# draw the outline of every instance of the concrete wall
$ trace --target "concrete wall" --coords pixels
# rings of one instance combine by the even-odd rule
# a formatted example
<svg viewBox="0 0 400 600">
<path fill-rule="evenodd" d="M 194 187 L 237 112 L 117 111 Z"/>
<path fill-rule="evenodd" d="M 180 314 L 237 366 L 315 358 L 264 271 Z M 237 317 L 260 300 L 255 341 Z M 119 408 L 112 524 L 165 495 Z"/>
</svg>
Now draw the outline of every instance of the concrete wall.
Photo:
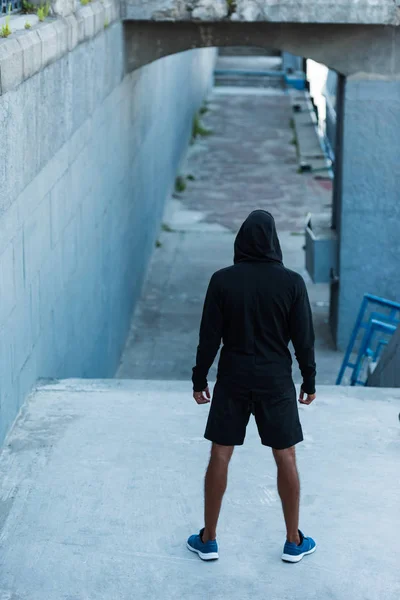
<svg viewBox="0 0 400 600">
<path fill-rule="evenodd" d="M 382 355 L 374 371 L 368 379 L 368 385 L 375 387 L 400 387 L 400 328 L 399 326 Z"/>
<path fill-rule="evenodd" d="M 186 2 L 179 0 L 124 0 L 124 13 L 129 19 L 140 20 L 188 20 L 192 19 L 207 22 L 229 18 L 237 21 L 248 22 L 265 21 L 277 23 L 285 22 L 294 23 L 345 23 L 398 25 L 398 10 L 397 3 L 392 0 L 338 0 L 334 2 L 327 0 L 284 0 L 277 1 L 267 0 L 237 0 L 233 3 L 223 0 L 193 0 Z"/>
<path fill-rule="evenodd" d="M 342 162 L 342 188 L 340 217 L 339 286 L 339 316 L 337 340 L 339 348 L 346 347 L 364 293 L 370 293 L 396 301 L 400 301 L 400 288 L 399 267 L 400 245 L 399 225 L 400 219 L 400 171 L 399 167 L 400 147 L 400 81 L 348 79 L 345 84 Z"/>
<path fill-rule="evenodd" d="M 326 103 L 326 137 L 333 155 L 335 153 L 336 139 L 336 126 L 337 122 L 336 103 L 336 99 L 338 76 L 335 71 L 329 70 L 326 84 L 324 92 Z"/>
<path fill-rule="evenodd" d="M 284 51 L 282 54 L 282 67 L 284 71 L 288 71 L 295 72 L 303 70 L 303 58 Z"/>
<path fill-rule="evenodd" d="M 164 59 L 124 77 L 123 29 L 118 21 L 90 41 L 82 44 L 11 91 L 0 97 L 0 442 L 13 420 L 24 398 L 38 378 L 79 376 L 86 377 L 108 377 L 114 374 L 128 329 L 132 309 L 140 291 L 148 260 L 158 233 L 165 200 L 190 137 L 192 118 L 210 84 L 215 50 L 196 50 Z"/>
</svg>

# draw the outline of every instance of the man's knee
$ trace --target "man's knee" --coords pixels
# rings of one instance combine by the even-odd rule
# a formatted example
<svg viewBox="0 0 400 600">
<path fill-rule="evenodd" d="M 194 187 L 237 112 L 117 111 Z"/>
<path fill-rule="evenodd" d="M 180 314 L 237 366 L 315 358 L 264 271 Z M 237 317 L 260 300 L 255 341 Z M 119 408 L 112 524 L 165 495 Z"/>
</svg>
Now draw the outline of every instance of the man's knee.
<svg viewBox="0 0 400 600">
<path fill-rule="evenodd" d="M 231 458 L 234 450 L 234 446 L 225 446 L 213 443 L 211 449 L 211 460 L 215 460 L 229 464 Z"/>
<path fill-rule="evenodd" d="M 283 467 L 291 466 L 296 464 L 295 446 L 286 449 L 278 450 L 273 448 L 273 454 L 278 468 Z"/>
</svg>

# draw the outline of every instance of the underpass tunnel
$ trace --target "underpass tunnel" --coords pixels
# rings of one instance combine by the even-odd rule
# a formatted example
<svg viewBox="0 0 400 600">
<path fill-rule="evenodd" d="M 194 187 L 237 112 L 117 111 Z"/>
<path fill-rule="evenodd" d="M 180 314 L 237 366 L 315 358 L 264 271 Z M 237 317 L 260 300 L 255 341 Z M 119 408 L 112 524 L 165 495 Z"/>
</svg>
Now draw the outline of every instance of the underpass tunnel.
<svg viewBox="0 0 400 600">
<path fill-rule="evenodd" d="M 169 199 L 142 296 L 134 315 L 127 344 L 117 376 L 125 378 L 189 379 L 193 364 L 203 299 L 209 280 L 214 271 L 232 264 L 234 237 L 243 221 L 252 210 L 262 208 L 274 214 L 281 241 L 285 265 L 301 273 L 306 280 L 314 315 L 320 383 L 333 384 L 343 355 L 336 350 L 329 320 L 331 259 L 334 252 L 327 245 L 326 236 L 334 244 L 336 240 L 332 227 L 333 157 L 329 154 L 324 111 L 328 68 L 309 60 L 305 74 L 303 59 L 269 48 L 235 46 L 219 48 L 214 73 L 214 87 L 194 120 L 194 135 L 185 160 L 177 173 L 176 188 Z M 295 366 L 295 380 L 301 380 Z"/>
</svg>

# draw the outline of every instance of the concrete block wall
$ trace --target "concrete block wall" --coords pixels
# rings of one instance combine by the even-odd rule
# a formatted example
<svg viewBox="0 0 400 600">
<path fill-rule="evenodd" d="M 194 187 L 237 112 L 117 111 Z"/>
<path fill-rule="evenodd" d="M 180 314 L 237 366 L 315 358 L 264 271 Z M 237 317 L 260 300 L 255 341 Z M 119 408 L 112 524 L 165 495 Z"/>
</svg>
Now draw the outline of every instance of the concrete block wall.
<svg viewBox="0 0 400 600">
<path fill-rule="evenodd" d="M 339 269 L 339 311 L 337 343 L 339 349 L 346 349 L 364 293 L 368 293 L 400 302 L 400 288 L 399 267 L 400 245 L 399 225 L 400 219 L 400 172 L 399 168 L 400 142 L 400 81 L 380 79 L 357 79 L 347 78 L 345 86 L 344 101 L 342 189 L 340 224 Z"/>
<path fill-rule="evenodd" d="M 129 326 L 132 310 L 140 292 L 147 265 L 159 230 L 165 201 L 190 138 L 192 119 L 211 83 L 215 52 L 211 49 L 191 51 L 164 59 L 124 77 L 123 29 L 121 23 L 117 22 L 103 31 L 0 97 L 0 291 L 0 443 L 4 437 L 26 396 L 38 378 L 91 377 L 109 377 L 114 375 Z"/>
</svg>

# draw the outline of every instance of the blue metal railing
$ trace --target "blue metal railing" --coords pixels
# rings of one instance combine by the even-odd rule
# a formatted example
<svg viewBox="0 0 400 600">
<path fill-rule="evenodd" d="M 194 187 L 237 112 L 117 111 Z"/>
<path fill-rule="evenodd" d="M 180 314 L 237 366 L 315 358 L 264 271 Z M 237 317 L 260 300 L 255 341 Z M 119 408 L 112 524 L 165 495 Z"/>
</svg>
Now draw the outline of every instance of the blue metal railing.
<svg viewBox="0 0 400 600">
<path fill-rule="evenodd" d="M 366 332 L 357 357 L 356 363 L 351 376 L 351 385 L 365 385 L 367 381 L 368 373 L 364 373 L 364 380 L 361 377 L 366 360 L 371 360 L 375 363 L 379 358 L 382 350 L 388 342 L 388 340 L 379 340 L 375 350 L 373 347 L 374 338 L 376 333 L 383 333 L 391 336 L 396 330 L 397 326 L 377 320 L 372 319 L 367 327 Z"/>
<path fill-rule="evenodd" d="M 365 294 L 357 317 L 337 380 L 335 385 L 340 385 L 345 374 L 346 369 L 351 368 L 352 372 L 350 380 L 350 385 L 365 385 L 367 380 L 367 375 L 364 368 L 367 360 L 376 362 L 379 358 L 384 348 L 400 323 L 400 303 L 395 302 L 373 295 Z M 378 333 L 386 337 L 376 340 L 376 335 Z M 367 313 L 367 309 L 372 307 L 379 309 Z M 351 360 L 352 354 L 356 354 L 355 361 Z M 357 342 L 359 342 L 358 352 L 356 349 Z M 364 332 L 360 340 L 360 334 Z"/>
</svg>

